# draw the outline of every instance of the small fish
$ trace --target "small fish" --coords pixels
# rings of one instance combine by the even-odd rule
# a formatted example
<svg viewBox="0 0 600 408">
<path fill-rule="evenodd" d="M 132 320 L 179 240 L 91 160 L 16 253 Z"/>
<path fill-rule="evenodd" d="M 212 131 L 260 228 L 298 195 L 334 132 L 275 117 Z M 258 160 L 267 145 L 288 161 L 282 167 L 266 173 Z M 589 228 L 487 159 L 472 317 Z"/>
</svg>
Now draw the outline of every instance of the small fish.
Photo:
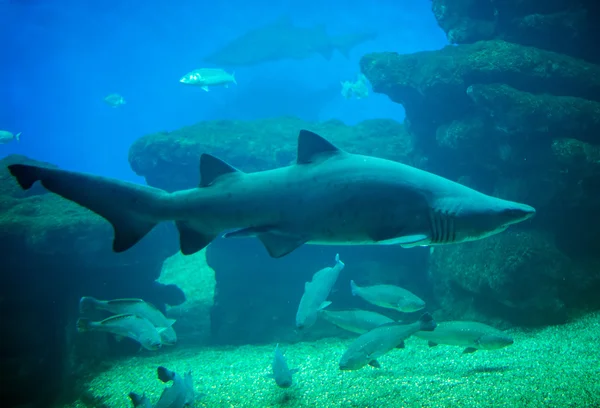
<svg viewBox="0 0 600 408">
<path fill-rule="evenodd" d="M 332 302 L 327 302 L 326 300 L 330 293 L 332 288 L 336 282 L 339 274 L 345 265 L 340 259 L 338 254 L 336 254 L 334 266 L 321 269 L 313 275 L 311 282 L 305 282 L 305 289 L 298 308 L 296 316 L 296 328 L 302 329 L 311 327 L 317 320 L 319 311 L 328 306 Z"/>
<path fill-rule="evenodd" d="M 368 302 L 381 307 L 393 309 L 403 312 L 414 312 L 422 309 L 426 306 L 424 301 L 409 291 L 400 287 L 392 285 L 378 285 L 362 287 L 357 286 L 352 279 L 351 284 L 352 295 L 361 297 Z"/>
<path fill-rule="evenodd" d="M 424 313 L 417 322 L 409 324 L 391 323 L 377 327 L 362 335 L 352 342 L 342 357 L 339 364 L 340 370 L 357 370 L 368 364 L 376 368 L 381 368 L 377 358 L 385 354 L 395 348 L 404 348 L 404 340 L 419 331 L 433 331 L 437 325 L 429 313 Z"/>
<path fill-rule="evenodd" d="M 322 310 L 321 315 L 324 319 L 341 328 L 348 331 L 360 334 L 363 334 L 375 328 L 385 324 L 394 323 L 394 320 L 388 317 L 375 312 L 360 310 L 336 311 Z"/>
<path fill-rule="evenodd" d="M 21 132 L 14 134 L 8 131 L 4 130 L 0 130 L 0 144 L 6 144 L 11 142 L 14 140 L 18 142 L 20 141 Z"/>
<path fill-rule="evenodd" d="M 274 353 L 274 357 L 272 362 L 272 366 L 273 374 L 269 374 L 265 377 L 274 379 L 277 385 L 282 388 L 289 388 L 293 383 L 292 379 L 292 375 L 298 372 L 297 368 L 289 370 L 285 357 L 279 348 L 277 343 Z"/>
<path fill-rule="evenodd" d="M 440 323 L 434 332 L 419 332 L 414 335 L 428 341 L 430 348 L 441 344 L 465 347 L 463 353 L 472 353 L 479 349 L 484 350 L 493 350 L 503 348 L 513 344 L 514 341 L 512 337 L 499 330 L 485 324 L 471 321 L 449 321 Z"/>
<path fill-rule="evenodd" d="M 99 322 L 95 322 L 85 318 L 78 319 L 77 324 L 77 329 L 79 333 L 90 331 L 108 332 L 121 337 L 128 337 L 140 343 L 145 348 L 149 350 L 156 350 L 160 348 L 162 344 L 160 336 L 160 329 L 155 328 L 149 320 L 132 314 L 122 314 L 109 317 Z"/>
<path fill-rule="evenodd" d="M 145 396 L 145 394 L 140 396 L 140 395 L 133 392 L 130 392 L 128 395 L 132 403 L 134 408 L 153 408 L 151 403 L 149 399 Z"/>
<path fill-rule="evenodd" d="M 126 102 L 124 98 L 120 95 L 115 93 L 109 95 L 104 98 L 104 102 L 110 106 L 114 108 L 116 108 L 122 105 L 126 104 Z"/>
<path fill-rule="evenodd" d="M 366 98 L 369 95 L 368 82 L 367 78 L 361 73 L 359 73 L 356 81 L 345 81 L 341 82 L 342 88 L 341 93 L 344 98 L 349 99 L 354 96 L 358 99 Z"/>
<path fill-rule="evenodd" d="M 195 400 L 195 393 L 193 383 L 193 379 L 190 371 L 186 372 L 183 378 L 173 371 L 169 370 L 165 367 L 159 366 L 157 370 L 158 378 L 165 383 L 173 381 L 172 385 L 164 389 L 158 401 L 153 408 L 182 408 L 185 406 L 192 406 Z"/>
<path fill-rule="evenodd" d="M 237 82 L 235 78 L 235 73 L 229 74 L 224 69 L 205 68 L 197 69 L 190 72 L 183 76 L 179 81 L 180 83 L 190 85 L 200 86 L 204 91 L 209 92 L 209 86 L 217 86 L 222 85 L 228 88 L 229 84 L 233 83 L 237 85 Z"/>
<path fill-rule="evenodd" d="M 81 314 L 85 314 L 92 310 L 104 310 L 114 314 L 132 314 L 147 319 L 157 328 L 165 329 L 160 332 L 162 341 L 164 345 L 174 345 L 177 341 L 177 337 L 172 325 L 177 321 L 173 319 L 169 319 L 153 305 L 141 299 L 131 299 L 99 300 L 92 297 L 81 297 L 79 304 L 79 309 Z"/>
</svg>

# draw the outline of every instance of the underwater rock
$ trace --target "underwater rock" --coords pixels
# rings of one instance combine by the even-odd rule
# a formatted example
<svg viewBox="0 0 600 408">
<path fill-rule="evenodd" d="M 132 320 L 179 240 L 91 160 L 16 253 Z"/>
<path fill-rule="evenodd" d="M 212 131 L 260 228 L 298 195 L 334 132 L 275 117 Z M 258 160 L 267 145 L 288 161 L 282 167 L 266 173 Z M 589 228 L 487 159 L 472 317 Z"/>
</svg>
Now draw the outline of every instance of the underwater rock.
<svg viewBox="0 0 600 408">
<path fill-rule="evenodd" d="M 472 43 L 482 40 L 500 39 L 562 53 L 594 62 L 600 61 L 596 46 L 600 33 L 597 22 L 600 17 L 600 9 L 596 0 L 554 0 L 541 2 L 534 0 L 507 0 L 499 2 L 492 0 L 433 0 L 432 9 L 436 19 L 451 43 L 460 44 Z"/>
<path fill-rule="evenodd" d="M 175 284 L 185 292 L 186 300 L 182 305 L 168 307 L 167 312 L 168 317 L 176 320 L 174 327 L 178 335 L 178 344 L 191 343 L 196 345 L 206 342 L 210 335 L 210 312 L 214 303 L 215 289 L 215 272 L 208 264 L 206 258 L 206 249 L 191 255 L 185 256 L 178 252 L 165 260 L 158 281 L 164 284 Z"/>
<path fill-rule="evenodd" d="M 583 273 L 576 270 L 572 261 L 556 248 L 554 241 L 547 233 L 533 231 L 508 231 L 487 239 L 460 245 L 436 248 L 430 259 L 430 273 L 435 286 L 435 290 L 442 307 L 440 313 L 447 319 L 469 319 L 497 323 L 501 321 L 519 325 L 540 325 L 567 321 L 568 308 L 576 305 L 569 293 L 569 289 L 579 285 L 578 281 Z M 600 284 L 600 278 L 594 283 L 597 288 Z"/>
<path fill-rule="evenodd" d="M 6 168 L 9 163 L 41 163 L 19 156 L 11 156 L 0 160 L 0 246 L 2 250 L 2 265 L 0 269 L 0 316 L 6 317 L 5 323 L 14 328 L 0 343 L 0 366 L 8 368 L 0 373 L 0 382 L 12 385 L 5 389 L 9 396 L 5 400 L 4 389 L 0 394 L 2 400 L 22 401 L 23 404 L 34 401 L 34 406 L 51 406 L 57 395 L 57 390 L 67 390 L 81 361 L 74 353 L 75 327 L 78 300 L 83 294 L 103 298 L 132 297 L 153 297 L 152 301 L 161 300 L 161 295 L 155 284 L 163 260 L 178 249 L 176 239 L 168 240 L 162 229 L 158 228 L 131 252 L 116 255 L 112 250 L 112 226 L 95 214 L 54 194 L 46 194 L 42 186 L 35 186 L 31 192 L 23 192 Z M 10 371 L 8 367 L 26 367 Z"/>
<path fill-rule="evenodd" d="M 520 91 L 505 84 L 474 84 L 467 89 L 467 93 L 479 109 L 483 110 L 486 116 L 495 128 L 505 134 L 511 145 L 526 143 L 539 143 L 541 139 L 554 139 L 567 136 L 578 140 L 595 144 L 600 144 L 600 102 L 569 96 L 556 96 L 548 94 L 536 94 Z"/>
<path fill-rule="evenodd" d="M 440 50 L 403 55 L 389 52 L 367 54 L 361 60 L 361 69 L 371 83 L 374 91 L 388 95 L 393 101 L 403 105 L 406 111 L 407 128 L 423 145 L 433 141 L 438 127 L 471 114 L 475 104 L 466 91 L 472 85 L 501 83 L 522 91 L 533 93 L 544 93 L 559 96 L 571 96 L 600 102 L 600 66 L 562 54 L 498 40 L 493 40 L 455 46 L 448 46 Z"/>
<path fill-rule="evenodd" d="M 232 121 L 226 120 L 206 121 L 171 132 L 165 132 L 148 135 L 137 140 L 130 148 L 129 159 L 132 169 L 139 175 L 145 177 L 148 184 L 169 191 L 196 187 L 199 183 L 199 158 L 202 153 L 209 153 L 222 159 L 244 171 L 249 172 L 289 165 L 295 160 L 298 134 L 299 130 L 306 129 L 314 131 L 328 138 L 331 142 L 348 151 L 396 160 L 414 165 L 417 159 L 412 140 L 406 132 L 403 125 L 395 121 L 385 119 L 364 121 L 354 126 L 348 126 L 339 121 L 334 120 L 323 122 L 307 122 L 293 117 L 284 117 L 252 121 Z"/>
</svg>

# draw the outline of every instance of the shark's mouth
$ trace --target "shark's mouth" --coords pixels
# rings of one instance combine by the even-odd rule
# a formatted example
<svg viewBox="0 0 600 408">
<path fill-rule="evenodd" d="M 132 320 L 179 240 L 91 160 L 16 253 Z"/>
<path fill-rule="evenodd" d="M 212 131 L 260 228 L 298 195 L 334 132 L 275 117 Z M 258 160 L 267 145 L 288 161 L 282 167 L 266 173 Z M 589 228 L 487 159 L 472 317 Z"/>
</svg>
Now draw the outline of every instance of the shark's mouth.
<svg viewBox="0 0 600 408">
<path fill-rule="evenodd" d="M 455 217 L 448 212 L 438 211 L 432 211 L 429 213 L 430 229 L 430 244 L 446 244 L 456 242 L 456 238 Z"/>
</svg>

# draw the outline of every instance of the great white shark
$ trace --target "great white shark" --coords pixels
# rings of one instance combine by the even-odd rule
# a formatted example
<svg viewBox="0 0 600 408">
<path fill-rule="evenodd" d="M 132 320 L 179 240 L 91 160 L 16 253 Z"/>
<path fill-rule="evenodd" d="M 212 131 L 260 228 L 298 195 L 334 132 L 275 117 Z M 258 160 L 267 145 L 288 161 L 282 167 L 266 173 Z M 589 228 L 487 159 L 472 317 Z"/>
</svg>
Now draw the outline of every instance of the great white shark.
<svg viewBox="0 0 600 408">
<path fill-rule="evenodd" d="M 229 237 L 257 236 L 272 257 L 283 257 L 305 243 L 342 245 L 395 244 L 405 247 L 451 244 L 481 239 L 506 230 L 509 226 L 528 219 L 535 214 L 535 209 L 528 205 L 492 197 L 434 174 L 393 161 L 345 152 L 313 132 L 301 130 L 298 139 L 297 162 L 290 166 L 252 173 L 244 173 L 212 155 L 204 154 L 200 157 L 200 187 L 169 193 L 160 189 L 88 174 L 24 164 L 14 164 L 7 167 L 23 189 L 29 189 L 38 180 L 48 190 L 91 210 L 108 220 L 114 228 L 113 251 L 121 252 L 131 248 L 159 222 L 174 220 L 179 231 L 180 247 L 182 254 L 192 254 L 205 247 L 220 234 Z"/>
</svg>

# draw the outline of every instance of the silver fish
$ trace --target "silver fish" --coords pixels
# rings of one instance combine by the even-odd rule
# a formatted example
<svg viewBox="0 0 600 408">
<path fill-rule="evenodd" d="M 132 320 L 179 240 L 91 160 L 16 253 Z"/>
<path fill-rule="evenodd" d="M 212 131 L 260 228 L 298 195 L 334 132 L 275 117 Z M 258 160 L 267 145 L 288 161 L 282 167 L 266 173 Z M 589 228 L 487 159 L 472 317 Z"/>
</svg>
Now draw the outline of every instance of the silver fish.
<svg viewBox="0 0 600 408">
<path fill-rule="evenodd" d="M 297 368 L 293 369 L 289 369 L 285 358 L 283 354 L 280 350 L 277 343 L 274 353 L 274 357 L 272 363 L 272 367 L 273 373 L 265 377 L 274 379 L 277 385 L 282 388 L 288 388 L 293 384 L 292 378 L 293 374 L 298 372 Z"/>
<path fill-rule="evenodd" d="M 145 348 L 149 350 L 156 350 L 160 348 L 162 344 L 159 331 L 153 326 L 151 322 L 144 318 L 131 314 L 122 314 L 109 317 L 99 322 L 95 322 L 85 318 L 78 319 L 77 324 L 77 328 L 78 332 L 97 331 L 111 333 L 118 336 L 130 338 L 138 342 Z"/>
<path fill-rule="evenodd" d="M 177 336 L 172 326 L 176 321 L 173 319 L 169 319 L 159 310 L 153 305 L 141 299 L 127 299 L 99 300 L 92 297 L 81 297 L 79 305 L 80 313 L 84 314 L 92 310 L 104 310 L 116 314 L 133 314 L 148 319 L 155 327 L 165 329 L 160 332 L 163 345 L 174 345 L 177 341 Z"/>
<path fill-rule="evenodd" d="M 11 142 L 14 140 L 18 142 L 20 141 L 21 132 L 14 134 L 8 131 L 4 130 L 0 130 L 0 144 L 6 144 Z"/>
<path fill-rule="evenodd" d="M 369 311 L 359 310 L 337 311 L 322 310 L 321 315 L 324 319 L 345 330 L 360 334 L 363 334 L 375 328 L 385 324 L 394 323 L 394 320 L 378 313 Z"/>
<path fill-rule="evenodd" d="M 311 327 L 317 320 L 319 311 L 331 303 L 326 300 L 338 278 L 339 274 L 345 265 L 340 259 L 337 253 L 335 259 L 336 264 L 332 267 L 328 267 L 320 270 L 313 275 L 311 282 L 306 282 L 305 289 L 298 308 L 296 316 L 296 327 L 302 329 Z"/>
<path fill-rule="evenodd" d="M 415 336 L 426 340 L 431 347 L 441 344 L 465 347 L 463 353 L 471 353 L 480 350 L 491 350 L 503 348 L 513 344 L 514 340 L 511 336 L 495 328 L 482 323 L 470 321 L 449 321 L 439 323 L 435 331 L 431 332 L 420 332 L 415 334 Z"/>
<path fill-rule="evenodd" d="M 368 364 L 379 369 L 380 365 L 377 358 L 396 348 L 404 348 L 404 340 L 419 331 L 433 331 L 437 325 L 429 313 L 425 313 L 417 322 L 409 324 L 392 323 L 377 327 L 368 332 L 363 334 L 353 341 L 342 357 L 339 364 L 340 370 L 356 370 L 361 368 Z"/>
<path fill-rule="evenodd" d="M 360 287 L 352 280 L 350 283 L 353 296 L 359 296 L 368 302 L 381 307 L 393 309 L 403 312 L 412 312 L 420 310 L 425 307 L 425 302 L 417 296 L 407 290 L 397 286 L 391 285 L 377 285 Z"/>
</svg>

